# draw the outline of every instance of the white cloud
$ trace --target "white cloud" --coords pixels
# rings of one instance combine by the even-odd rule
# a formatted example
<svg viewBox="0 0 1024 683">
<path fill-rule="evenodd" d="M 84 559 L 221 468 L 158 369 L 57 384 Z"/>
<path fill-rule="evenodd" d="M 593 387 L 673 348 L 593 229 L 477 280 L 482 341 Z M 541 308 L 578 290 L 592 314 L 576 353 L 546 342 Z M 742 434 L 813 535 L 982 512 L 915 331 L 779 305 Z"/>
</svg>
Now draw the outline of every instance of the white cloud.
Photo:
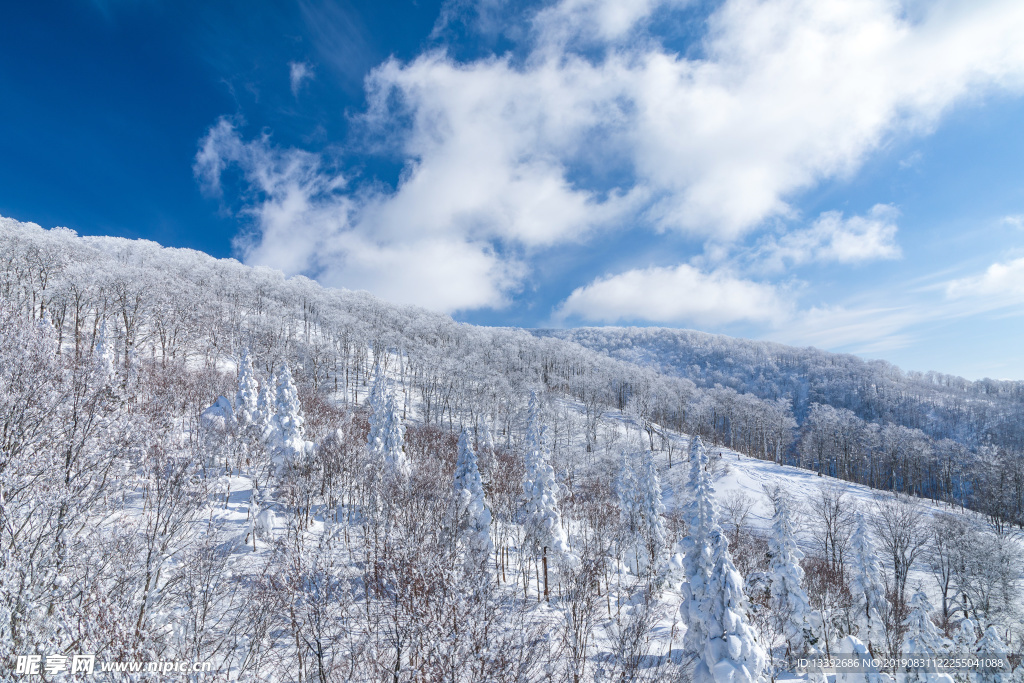
<svg viewBox="0 0 1024 683">
<path fill-rule="evenodd" d="M 221 118 L 204 139 L 196 158 L 195 173 L 208 191 L 220 192 L 220 176 L 228 164 L 236 164 L 243 172 L 254 196 L 260 196 L 245 209 L 259 232 L 238 242 L 247 263 L 274 267 L 288 274 L 301 273 L 314 276 L 326 285 L 368 290 L 393 302 L 415 304 L 446 312 L 504 305 L 507 293 L 517 287 L 523 276 L 522 266 L 515 258 L 499 258 L 489 242 L 456 235 L 381 233 L 361 218 L 366 205 L 347 192 L 346 178 L 323 167 L 320 157 L 301 150 L 275 148 L 266 136 L 247 142 L 242 140 L 231 121 Z"/>
<path fill-rule="evenodd" d="M 610 323 L 636 321 L 669 324 L 717 325 L 738 322 L 778 323 L 789 317 L 788 307 L 773 286 L 742 279 L 721 271 L 706 273 L 685 263 L 672 268 L 660 267 L 637 269 L 599 279 L 572 292 L 556 313 L 556 318 L 563 320 L 572 317 L 592 322 Z"/>
<path fill-rule="evenodd" d="M 1018 229 L 1024 229 L 1024 214 L 1017 214 L 1013 215 L 1008 215 L 1003 217 L 1000 222 L 1005 225 Z"/>
<path fill-rule="evenodd" d="M 703 59 L 683 57 L 642 33 L 643 19 L 667 1 L 563 0 L 534 16 L 534 50 L 522 64 L 498 57 L 460 64 L 435 51 L 406 64 L 390 61 L 375 71 L 369 80 L 374 107 L 370 118 L 399 143 L 399 151 L 409 159 L 409 190 L 421 183 L 449 186 L 480 170 L 485 177 L 527 179 L 537 176 L 564 187 L 567 202 L 587 202 L 586 175 L 618 168 L 631 178 L 620 187 L 621 193 L 649 198 L 644 219 L 661 227 L 729 241 L 771 217 L 792 215 L 788 197 L 827 178 L 850 174 L 893 133 L 926 131 L 950 105 L 970 94 L 992 87 L 1020 89 L 1024 78 L 1024 5 L 1006 0 L 933 3 L 914 21 L 892 0 L 728 0 L 710 18 Z M 573 37 L 583 34 L 608 46 L 603 57 L 586 59 L 573 52 Z M 593 205 L 585 220 L 616 220 L 617 203 Z M 395 135 L 394 125 L 403 115 L 413 122 Z M 454 204 L 438 217 L 448 221 L 460 208 Z"/>
<path fill-rule="evenodd" d="M 314 71 L 312 66 L 305 62 L 290 62 L 289 67 L 290 85 L 293 96 L 297 97 L 305 81 L 314 79 Z"/>
<path fill-rule="evenodd" d="M 895 222 L 898 212 L 893 206 L 880 204 L 873 207 L 867 216 L 855 216 L 845 219 L 840 211 L 823 212 L 810 228 L 792 231 L 780 237 L 763 241 L 754 255 L 768 270 L 783 270 L 787 264 L 799 265 L 811 262 L 835 262 L 847 264 L 882 259 L 896 259 L 901 257 L 901 251 L 895 240 L 897 229 Z"/>
<path fill-rule="evenodd" d="M 348 187 L 343 177 L 303 150 L 276 150 L 266 137 L 247 142 L 214 127 L 197 156 L 196 170 L 214 190 L 226 165 L 238 164 L 262 194 L 249 197 L 256 230 L 247 258 L 356 287 L 445 310 L 502 305 L 525 281 L 531 256 L 543 248 L 587 241 L 596 231 L 641 227 L 676 231 L 727 246 L 773 217 L 793 217 L 792 196 L 824 180 L 850 174 L 893 135 L 927 132 L 950 106 L 964 98 L 995 89 L 1021 90 L 1024 83 L 1024 4 L 1016 0 L 941 0 L 908 8 L 893 0 L 725 0 L 706 21 L 708 30 L 696 56 L 682 56 L 659 41 L 648 20 L 659 10 L 686 3 L 665 0 L 563 0 L 533 14 L 515 55 L 459 63 L 442 51 L 426 52 L 408 63 L 386 60 L 367 77 L 366 134 L 405 161 L 398 187 Z M 690 283 L 721 294 L 722 311 L 704 311 L 658 297 L 643 306 L 649 320 L 769 320 L 783 307 L 771 286 L 680 267 L 633 271 L 580 288 L 565 303 L 565 312 L 593 315 L 597 293 L 626 295 L 632 283 L 648 281 Z M 894 219 L 884 208 L 863 218 L 826 212 L 810 229 L 779 237 L 768 249 L 779 264 L 825 261 L 844 263 L 899 256 Z M 425 276 L 441 279 L 427 288 L 411 287 L 415 249 L 435 256 Z M 295 93 L 311 72 L 305 63 L 291 64 Z M 406 269 L 393 280 L 376 276 L 369 264 Z M 738 304 L 728 293 L 740 293 L 768 307 L 759 311 Z"/>
<path fill-rule="evenodd" d="M 982 298 L 986 300 L 980 304 L 989 308 L 1024 302 L 1024 258 L 1017 258 L 1004 263 L 993 263 L 983 274 L 954 280 L 947 283 L 945 289 L 947 297 L 954 300 L 968 298 Z"/>
</svg>

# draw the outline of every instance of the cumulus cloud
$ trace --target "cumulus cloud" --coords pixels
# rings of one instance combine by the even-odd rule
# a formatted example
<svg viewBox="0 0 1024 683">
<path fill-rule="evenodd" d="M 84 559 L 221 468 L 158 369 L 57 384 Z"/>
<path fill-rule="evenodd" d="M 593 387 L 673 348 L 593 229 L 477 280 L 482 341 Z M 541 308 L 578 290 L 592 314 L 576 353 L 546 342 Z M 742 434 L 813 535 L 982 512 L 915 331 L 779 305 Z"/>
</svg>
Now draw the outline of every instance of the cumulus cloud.
<svg viewBox="0 0 1024 683">
<path fill-rule="evenodd" d="M 289 69 L 290 85 L 293 96 L 297 97 L 305 81 L 310 80 L 314 77 L 314 71 L 311 65 L 305 62 L 293 62 L 289 62 Z"/>
<path fill-rule="evenodd" d="M 764 241 L 756 251 L 755 258 L 766 268 L 772 270 L 782 270 L 788 265 L 800 265 L 811 262 L 835 262 L 848 264 L 881 259 L 896 259 L 901 257 L 901 251 L 895 240 L 897 229 L 895 220 L 899 213 L 893 206 L 880 204 L 873 207 L 867 215 L 844 218 L 842 212 L 832 211 L 823 213 L 808 229 L 794 230 L 782 236 Z"/>
<path fill-rule="evenodd" d="M 773 286 L 739 278 L 722 271 L 706 273 L 686 263 L 673 267 L 655 267 L 633 270 L 600 279 L 573 291 L 557 311 L 556 318 L 564 320 L 573 317 L 592 322 L 611 323 L 641 321 L 669 324 L 717 325 L 738 322 L 779 323 L 790 315 L 788 307 Z"/>
<path fill-rule="evenodd" d="M 983 305 L 990 307 L 1024 302 L 1024 258 L 1017 258 L 1004 263 L 993 263 L 983 274 L 952 280 L 945 285 L 946 296 L 953 300 L 978 297 L 987 299 Z"/>
<path fill-rule="evenodd" d="M 530 14 L 513 54 L 460 63 L 443 50 L 429 51 L 408 62 L 389 59 L 366 78 L 369 107 L 361 119 L 365 137 L 405 162 L 397 187 L 349 186 L 343 177 L 303 150 L 276 150 L 268 138 L 243 141 L 235 131 L 211 130 L 197 157 L 197 171 L 212 188 L 227 165 L 237 164 L 262 192 L 253 194 L 249 211 L 257 223 L 246 257 L 350 286 L 370 287 L 380 294 L 447 310 L 503 305 L 524 284 L 532 255 L 551 246 L 585 242 L 598 232 L 623 228 L 674 232 L 729 246 L 775 217 L 795 219 L 794 195 L 828 178 L 848 176 L 893 135 L 927 133 L 949 107 L 968 96 L 998 88 L 1019 91 L 1024 85 L 1024 5 L 1016 0 L 946 0 L 906 6 L 892 0 L 724 0 L 706 20 L 707 31 L 693 54 L 679 54 L 656 32 L 653 17 L 688 3 L 671 0 L 560 0 Z M 693 286 L 723 307 L 719 311 L 657 295 L 630 312 L 631 318 L 655 321 L 770 320 L 783 306 L 779 292 L 767 285 L 683 266 L 632 271 L 581 286 L 562 306 L 563 314 L 597 315 L 600 294 L 618 297 L 605 321 L 627 311 L 627 298 L 641 283 Z M 878 207 L 865 217 L 825 213 L 811 226 L 765 243 L 766 255 L 781 266 L 816 261 L 847 263 L 899 256 L 892 208 Z M 416 244 L 439 261 L 429 267 L 440 300 L 433 301 L 410 279 L 377 277 L 367 263 L 406 268 L 416 251 Z"/>
<path fill-rule="evenodd" d="M 368 204 L 350 194 L 345 177 L 325 167 L 320 156 L 301 150 L 276 148 L 267 135 L 250 141 L 242 140 L 231 120 L 224 118 L 209 130 L 197 154 L 194 170 L 207 192 L 220 193 L 220 177 L 229 164 L 242 169 L 253 199 L 244 210 L 258 231 L 237 241 L 247 263 L 277 268 L 288 274 L 307 274 L 330 286 L 366 289 L 393 302 L 415 304 L 446 312 L 504 305 L 507 293 L 515 288 L 523 276 L 521 263 L 513 258 L 499 258 L 489 242 L 459 235 L 409 234 L 376 230 L 377 224 L 364 219 Z"/>
</svg>

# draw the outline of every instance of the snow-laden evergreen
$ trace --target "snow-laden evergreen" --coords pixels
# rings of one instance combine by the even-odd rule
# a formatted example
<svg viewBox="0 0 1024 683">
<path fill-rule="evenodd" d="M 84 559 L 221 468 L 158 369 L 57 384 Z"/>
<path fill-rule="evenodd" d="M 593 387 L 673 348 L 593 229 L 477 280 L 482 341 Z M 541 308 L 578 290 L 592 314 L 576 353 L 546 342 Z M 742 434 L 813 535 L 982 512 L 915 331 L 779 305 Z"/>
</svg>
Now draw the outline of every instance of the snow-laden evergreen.
<svg viewBox="0 0 1024 683">
<path fill-rule="evenodd" d="M 274 448 L 278 454 L 286 458 L 294 458 L 304 453 L 305 449 L 304 428 L 304 419 L 298 397 L 298 393 L 287 363 L 282 363 L 278 371 L 274 404 L 274 415 L 272 420 Z"/>
<path fill-rule="evenodd" d="M 107 324 L 105 320 L 100 323 L 99 330 L 95 342 L 95 347 L 93 353 L 93 364 L 95 379 L 98 386 L 110 385 L 115 373 L 114 358 L 114 344 L 108 333 Z"/>
<path fill-rule="evenodd" d="M 692 680 L 696 683 L 751 683 L 762 680 L 767 658 L 754 630 L 747 620 L 747 601 L 742 578 L 734 565 L 728 549 L 728 540 L 718 524 L 707 451 L 699 437 L 693 437 L 690 453 L 690 488 L 694 498 L 688 509 L 689 533 L 683 543 L 685 582 L 682 587 L 681 617 L 688 630 L 685 637 L 685 649 L 695 659 Z"/>
<path fill-rule="evenodd" d="M 490 533 L 491 513 L 486 503 L 476 455 L 471 445 L 468 431 L 464 429 L 461 433 L 458 443 L 458 452 L 453 479 L 452 501 L 449 516 L 456 541 L 465 554 L 465 563 L 467 568 L 477 571 L 484 569 L 494 548 Z"/>
<path fill-rule="evenodd" d="M 863 666 L 857 667 L 844 667 L 836 673 L 835 683 L 888 683 L 892 681 L 892 677 L 884 676 L 879 672 L 878 668 L 872 665 L 873 658 L 866 645 L 859 639 L 852 635 L 847 635 L 840 642 L 835 652 L 839 655 L 846 657 L 859 659 Z"/>
<path fill-rule="evenodd" d="M 918 590 L 913 596 L 909 604 L 910 611 L 903 625 L 904 631 L 902 655 L 909 658 L 939 658 L 950 653 L 950 643 L 933 623 L 930 617 L 932 607 L 924 593 Z M 908 683 L 952 683 L 952 677 L 945 673 L 940 673 L 924 668 L 909 670 L 906 679 Z"/>
<path fill-rule="evenodd" d="M 405 429 L 394 394 L 387 385 L 387 379 L 378 365 L 374 375 L 374 381 L 369 400 L 371 409 L 370 426 L 367 445 L 384 478 L 393 478 L 394 482 L 404 486 L 412 471 L 405 452 Z"/>
<path fill-rule="evenodd" d="M 875 651 L 885 645 L 885 627 L 883 615 L 887 613 L 889 608 L 876 549 L 872 543 L 864 515 L 859 510 L 855 516 L 855 527 L 851 542 L 851 556 L 850 589 L 854 611 L 854 624 L 859 640 Z"/>
<path fill-rule="evenodd" d="M 710 477 L 706 470 L 709 461 L 707 452 L 699 435 L 691 438 L 689 457 L 689 493 L 692 497 L 684 512 L 689 534 L 680 541 L 684 579 L 680 612 L 683 623 L 687 626 L 685 638 L 685 650 L 694 655 L 698 655 L 709 636 L 705 620 L 705 602 L 707 598 L 713 567 L 709 536 L 717 526 L 717 516 Z"/>
<path fill-rule="evenodd" d="M 768 539 L 770 562 L 770 583 L 771 607 L 778 620 L 779 630 L 786 643 L 788 655 L 802 656 L 817 648 L 821 629 L 821 616 L 811 607 L 807 592 L 803 586 L 804 572 L 799 562 L 805 555 L 797 546 L 792 515 L 786 495 L 776 498 L 771 534 Z"/>
<path fill-rule="evenodd" d="M 546 436 L 546 427 L 541 424 L 537 395 L 532 392 L 529 403 L 524 458 L 523 491 L 523 525 L 524 543 L 534 556 L 540 559 L 546 568 L 549 559 L 559 562 L 572 562 L 567 535 L 563 525 L 558 500 L 559 487 L 550 461 L 551 455 Z M 545 575 L 545 592 L 547 592 L 547 579 Z"/>
<path fill-rule="evenodd" d="M 708 667 L 712 676 L 704 679 L 708 683 L 748 683 L 763 682 L 768 657 L 747 617 L 748 605 L 742 577 L 735 567 L 728 549 L 728 540 L 721 528 L 715 528 L 708 536 L 712 546 L 713 569 L 709 586 L 708 609 L 705 627 L 709 636 L 704 651 L 703 663 Z M 700 679 L 695 674 L 694 683 L 700 683 Z"/>
<path fill-rule="evenodd" d="M 664 519 L 665 506 L 662 501 L 661 485 L 653 455 L 650 451 L 643 450 L 638 457 L 630 451 L 623 451 L 620 470 L 616 483 L 620 514 L 619 529 L 619 542 L 624 551 L 624 560 L 638 573 L 650 569 L 656 572 L 667 541 Z"/>
<path fill-rule="evenodd" d="M 277 375 L 272 373 L 268 379 L 261 383 L 257 399 L 257 404 L 254 423 L 263 431 L 262 435 L 265 440 L 269 440 L 273 433 L 273 428 L 275 412 L 275 406 L 273 389 L 277 383 Z"/>
<path fill-rule="evenodd" d="M 977 627 L 971 619 L 964 617 L 957 626 L 952 635 L 952 642 L 951 653 L 954 658 L 966 659 L 973 655 L 978 637 Z M 967 670 L 958 670 L 953 673 L 954 680 L 958 683 L 970 683 L 972 677 Z"/>
<path fill-rule="evenodd" d="M 656 570 L 667 543 L 667 535 L 664 518 L 665 508 L 662 498 L 662 488 L 653 452 L 645 449 L 641 454 L 639 471 L 636 478 L 641 524 L 641 532 L 650 565 Z"/>
<path fill-rule="evenodd" d="M 1008 650 L 996 626 L 989 626 L 984 632 L 981 638 L 975 645 L 975 653 L 979 658 L 991 661 L 999 659 L 1003 662 L 1007 661 Z M 999 667 L 980 667 L 976 674 L 976 683 L 1011 683 L 1011 671 L 1004 666 Z"/>
<path fill-rule="evenodd" d="M 239 425 L 244 427 L 257 421 L 258 402 L 259 390 L 248 346 L 243 351 L 239 366 L 237 390 L 235 395 L 234 408 L 234 416 Z"/>
<path fill-rule="evenodd" d="M 627 565 L 632 567 L 639 573 L 639 559 L 641 554 L 637 552 L 641 537 L 641 523 L 640 502 L 638 498 L 636 474 L 633 463 L 633 456 L 628 450 L 622 450 L 619 473 L 616 479 L 615 486 L 618 501 L 619 511 L 618 544 L 622 551 L 623 559 Z"/>
</svg>

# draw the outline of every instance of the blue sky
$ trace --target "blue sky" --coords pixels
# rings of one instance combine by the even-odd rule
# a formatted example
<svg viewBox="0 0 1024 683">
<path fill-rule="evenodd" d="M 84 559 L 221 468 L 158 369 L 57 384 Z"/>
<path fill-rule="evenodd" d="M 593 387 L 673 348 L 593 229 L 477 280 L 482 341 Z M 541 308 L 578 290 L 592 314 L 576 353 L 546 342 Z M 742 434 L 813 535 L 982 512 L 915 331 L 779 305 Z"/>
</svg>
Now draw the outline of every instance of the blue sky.
<svg viewBox="0 0 1024 683">
<path fill-rule="evenodd" d="M 1024 133 L 1024 6 L 1018 0 L 718 0 L 554 0 L 516 4 L 490 0 L 264 3 L 85 0 L 3 4 L 0 20 L 0 215 L 95 234 L 140 237 L 309 275 L 327 285 L 369 290 L 389 300 L 426 306 L 474 323 L 521 325 L 637 324 L 688 327 L 884 358 L 909 369 L 933 369 L 975 377 L 1024 378 Z"/>
</svg>

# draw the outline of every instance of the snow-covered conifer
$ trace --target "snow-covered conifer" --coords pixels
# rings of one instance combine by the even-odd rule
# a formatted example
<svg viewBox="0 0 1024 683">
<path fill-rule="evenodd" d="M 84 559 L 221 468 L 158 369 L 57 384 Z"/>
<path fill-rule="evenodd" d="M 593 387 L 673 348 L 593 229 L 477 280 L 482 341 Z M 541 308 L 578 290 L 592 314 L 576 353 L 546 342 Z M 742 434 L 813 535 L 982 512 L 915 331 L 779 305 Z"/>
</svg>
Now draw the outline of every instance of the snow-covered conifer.
<svg viewBox="0 0 1024 683">
<path fill-rule="evenodd" d="M 526 449 L 524 457 L 525 469 L 523 479 L 524 501 L 524 519 L 523 524 L 526 544 L 536 556 L 542 556 L 545 568 L 548 557 L 563 561 L 570 559 L 567 536 L 562 523 L 557 494 L 559 489 L 553 468 L 550 463 L 550 451 L 546 442 L 546 428 L 540 424 L 539 410 L 536 395 L 531 393 L 528 419 Z M 547 593 L 547 576 L 545 571 L 545 593 Z"/>
<path fill-rule="evenodd" d="M 728 550 L 728 541 L 717 522 L 717 511 L 713 500 L 714 488 L 707 468 L 708 455 L 699 437 L 694 436 L 690 451 L 690 487 L 694 497 L 688 508 L 689 532 L 682 545 L 685 553 L 683 563 L 687 581 L 682 586 L 683 599 L 679 609 L 687 629 L 684 646 L 694 658 L 693 683 L 710 683 L 729 681 L 736 683 L 750 683 L 761 680 L 766 660 L 766 655 L 746 617 L 746 600 L 742 578 L 735 568 Z"/>
<path fill-rule="evenodd" d="M 844 667 L 836 673 L 836 683 L 881 683 L 892 680 L 892 678 L 879 673 L 878 668 L 872 664 L 873 659 L 866 645 L 857 638 L 848 634 L 840 643 L 836 652 L 844 657 L 859 659 L 863 666 Z"/>
<path fill-rule="evenodd" d="M 850 589 L 854 607 L 854 623 L 859 639 L 871 648 L 883 647 L 885 641 L 885 629 L 883 617 L 889 608 L 881 573 L 881 567 L 874 547 L 870 539 L 867 524 L 862 513 L 858 511 L 855 517 L 855 530 L 851 540 L 851 568 Z"/>
<path fill-rule="evenodd" d="M 703 656 L 699 660 L 694 676 L 694 683 L 733 683 L 754 683 L 762 680 L 767 658 L 756 632 L 747 620 L 747 600 L 744 590 L 742 577 L 736 569 L 728 549 L 728 540 L 726 535 L 717 525 L 708 537 L 712 548 L 713 569 L 708 594 L 708 610 L 705 616 L 705 627 L 708 635 Z M 701 663 L 708 668 L 707 674 L 702 670 Z"/>
<path fill-rule="evenodd" d="M 1004 665 L 1007 661 L 1007 649 L 995 626 L 989 626 L 985 631 L 982 637 L 975 645 L 975 653 L 979 658 L 991 661 L 1001 659 Z M 989 667 L 981 666 L 977 672 L 976 677 L 977 683 L 1010 683 L 1011 675 L 1009 668 L 1004 667 Z"/>
<path fill-rule="evenodd" d="M 95 347 L 93 354 L 93 361 L 94 371 L 97 383 L 101 385 L 105 385 L 110 383 L 114 375 L 114 352 L 113 341 L 109 338 L 106 321 L 102 321 L 96 338 Z"/>
<path fill-rule="evenodd" d="M 929 615 L 932 608 L 923 592 L 917 591 L 909 602 L 910 612 L 904 623 L 903 655 L 910 658 L 934 658 L 949 653 L 949 643 L 931 620 Z M 908 671 L 907 679 L 908 683 L 952 683 L 952 678 L 947 674 L 930 672 L 926 669 L 917 669 Z"/>
<path fill-rule="evenodd" d="M 682 586 L 683 599 L 679 608 L 683 622 L 687 627 L 684 646 L 691 653 L 699 653 L 708 636 L 704 620 L 704 607 L 713 568 L 709 536 L 717 525 L 712 486 L 706 468 L 708 461 L 707 452 L 699 436 L 694 435 L 691 439 L 690 454 L 689 491 L 693 498 L 687 505 L 685 511 L 689 534 L 679 542 L 684 555 L 682 563 L 685 580 Z"/>
<path fill-rule="evenodd" d="M 258 406 L 258 387 L 248 347 L 243 352 L 239 367 L 237 392 L 235 396 L 234 415 L 239 425 L 245 426 L 256 421 Z"/>
<path fill-rule="evenodd" d="M 374 380 L 369 400 L 372 411 L 370 419 L 370 428 L 367 444 L 371 455 L 372 467 L 380 468 L 380 474 L 396 478 L 398 482 L 406 482 L 412 472 L 404 451 L 404 436 L 405 432 L 398 406 L 392 391 L 387 387 L 385 378 L 378 365 L 374 375 Z"/>
<path fill-rule="evenodd" d="M 273 425 L 273 420 L 275 413 L 274 398 L 272 388 L 276 386 L 277 380 L 276 374 L 271 374 L 269 378 L 261 384 L 257 399 L 257 407 L 255 417 L 255 423 L 263 429 L 264 433 L 264 438 L 269 438 Z"/>
<path fill-rule="evenodd" d="M 652 451 L 646 450 L 641 455 L 639 468 L 636 474 L 636 497 L 640 517 L 641 535 L 645 545 L 647 559 L 655 568 L 668 540 L 663 518 L 665 507 L 662 501 L 661 485 Z"/>
<path fill-rule="evenodd" d="M 975 645 L 978 639 L 977 627 L 973 621 L 968 618 L 963 618 L 953 634 L 953 643 L 951 651 L 954 658 L 959 658 L 964 659 L 974 654 L 975 649 Z M 959 670 L 954 673 L 954 679 L 959 683 L 970 683 L 971 679 L 970 673 L 965 670 Z"/>
<path fill-rule="evenodd" d="M 453 481 L 453 499 L 449 515 L 457 541 L 466 551 L 465 561 L 468 568 L 478 570 L 486 566 L 488 559 L 493 551 L 493 544 L 490 534 L 491 513 L 486 504 L 475 452 L 470 443 L 468 432 L 463 429 L 458 442 L 458 454 Z"/>
<path fill-rule="evenodd" d="M 639 555 L 637 547 L 641 532 L 641 526 L 639 504 L 637 497 L 637 483 L 632 454 L 624 450 L 621 455 L 621 464 L 619 474 L 615 483 L 619 507 L 619 526 L 618 531 L 620 548 L 625 551 L 627 565 L 631 560 L 639 573 Z"/>
<path fill-rule="evenodd" d="M 305 442 L 303 428 L 304 422 L 296 388 L 287 363 L 282 363 L 277 375 L 276 393 L 274 403 L 274 415 L 272 420 L 275 446 L 284 456 L 294 457 L 303 454 L 305 447 Z"/>
<path fill-rule="evenodd" d="M 768 539 L 770 559 L 770 585 L 771 607 L 779 622 L 781 633 L 786 642 L 789 655 L 804 655 L 810 648 L 815 648 L 820 637 L 821 616 L 811 607 L 807 593 L 802 584 L 804 572 L 799 563 L 804 555 L 797 547 L 792 516 L 786 497 L 782 496 L 776 500 L 772 534 Z"/>
</svg>

